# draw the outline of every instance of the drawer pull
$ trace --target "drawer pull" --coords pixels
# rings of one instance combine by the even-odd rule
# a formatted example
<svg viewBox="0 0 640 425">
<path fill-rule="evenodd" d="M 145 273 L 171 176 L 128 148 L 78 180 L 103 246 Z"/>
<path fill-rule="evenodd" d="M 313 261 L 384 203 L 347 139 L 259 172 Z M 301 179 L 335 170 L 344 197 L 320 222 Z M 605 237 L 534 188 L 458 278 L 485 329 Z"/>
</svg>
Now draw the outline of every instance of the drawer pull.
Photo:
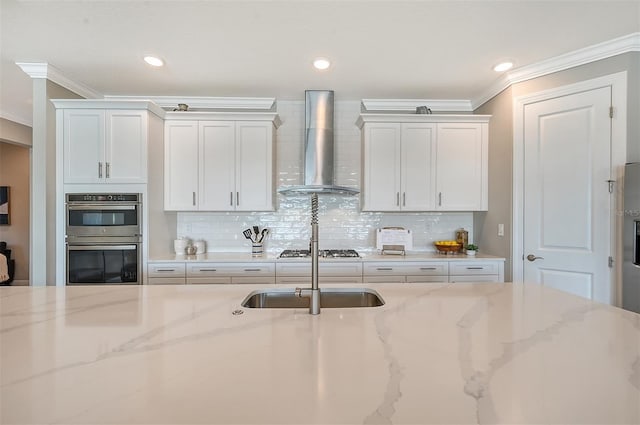
<svg viewBox="0 0 640 425">
<path fill-rule="evenodd" d="M 375 270 L 382 271 L 393 271 L 393 268 L 389 268 L 379 267 Z"/>
<path fill-rule="evenodd" d="M 469 270 L 482 270 L 485 268 L 483 267 L 465 267 Z"/>
<path fill-rule="evenodd" d="M 436 267 L 421 267 L 420 270 L 436 270 Z"/>
<path fill-rule="evenodd" d="M 158 269 L 155 271 L 160 272 L 173 272 L 177 270 L 175 269 Z"/>
<path fill-rule="evenodd" d="M 198 271 L 205 272 L 214 272 L 218 270 L 216 269 L 198 269 Z"/>
<path fill-rule="evenodd" d="M 253 268 L 255 269 L 244 269 L 245 272 L 258 272 L 262 270 L 258 268 Z"/>
</svg>

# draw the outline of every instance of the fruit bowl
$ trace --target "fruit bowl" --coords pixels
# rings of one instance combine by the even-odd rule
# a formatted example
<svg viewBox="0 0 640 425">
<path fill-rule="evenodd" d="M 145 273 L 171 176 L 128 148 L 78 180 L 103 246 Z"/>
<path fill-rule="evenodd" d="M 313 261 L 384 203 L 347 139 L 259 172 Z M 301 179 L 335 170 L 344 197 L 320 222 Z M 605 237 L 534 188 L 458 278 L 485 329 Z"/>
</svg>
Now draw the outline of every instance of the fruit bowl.
<svg viewBox="0 0 640 425">
<path fill-rule="evenodd" d="M 459 252 L 461 248 L 461 244 L 456 241 L 435 241 L 434 244 L 437 250 L 442 253 L 452 253 Z"/>
</svg>

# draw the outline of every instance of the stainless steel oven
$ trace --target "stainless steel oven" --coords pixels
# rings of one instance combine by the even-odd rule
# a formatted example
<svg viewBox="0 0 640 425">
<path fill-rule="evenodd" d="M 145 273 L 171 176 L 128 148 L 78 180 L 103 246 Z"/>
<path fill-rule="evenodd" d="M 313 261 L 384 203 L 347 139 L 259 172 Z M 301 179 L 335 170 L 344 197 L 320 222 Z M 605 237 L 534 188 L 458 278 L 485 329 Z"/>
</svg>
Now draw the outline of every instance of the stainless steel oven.
<svg viewBox="0 0 640 425">
<path fill-rule="evenodd" d="M 114 284 L 142 284 L 141 264 L 142 252 L 142 199 L 141 194 L 66 194 L 66 285 Z"/>
</svg>

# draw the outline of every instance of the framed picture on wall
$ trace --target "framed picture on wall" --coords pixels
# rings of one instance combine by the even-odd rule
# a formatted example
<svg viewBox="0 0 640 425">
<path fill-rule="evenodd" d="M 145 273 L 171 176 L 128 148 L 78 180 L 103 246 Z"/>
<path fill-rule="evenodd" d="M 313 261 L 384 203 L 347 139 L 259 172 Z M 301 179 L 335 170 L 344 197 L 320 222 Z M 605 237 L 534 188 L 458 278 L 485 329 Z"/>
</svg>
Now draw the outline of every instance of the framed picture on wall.
<svg viewBox="0 0 640 425">
<path fill-rule="evenodd" d="M 0 225 L 6 225 L 10 224 L 9 215 L 10 210 L 9 209 L 9 186 L 0 186 Z"/>
</svg>

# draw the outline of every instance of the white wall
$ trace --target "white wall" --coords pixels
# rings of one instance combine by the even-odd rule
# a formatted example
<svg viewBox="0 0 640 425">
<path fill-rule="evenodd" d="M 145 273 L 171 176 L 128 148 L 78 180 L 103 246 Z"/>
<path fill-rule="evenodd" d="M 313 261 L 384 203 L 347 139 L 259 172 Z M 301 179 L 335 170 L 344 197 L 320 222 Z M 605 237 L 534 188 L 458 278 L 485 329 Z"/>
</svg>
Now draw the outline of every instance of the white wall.
<svg viewBox="0 0 640 425">
<path fill-rule="evenodd" d="M 338 248 L 351 248 L 363 252 L 375 250 L 375 228 L 387 226 L 402 226 L 414 232 L 414 251 L 434 251 L 432 241 L 443 239 L 454 239 L 456 229 L 463 227 L 472 233 L 473 213 L 372 213 L 359 211 L 359 198 L 329 195 L 320 195 L 319 217 L 321 249 Z M 264 246 L 268 252 L 277 253 L 286 248 L 301 249 L 308 248 L 310 233 L 310 197 L 285 197 L 277 194 L 279 205 L 276 212 L 246 213 L 209 213 L 177 212 L 176 236 L 206 240 L 208 252 L 232 251 L 241 252 L 250 250 L 250 242 L 243 237 L 242 230 L 253 225 L 270 228 L 270 234 Z M 304 101 L 278 101 L 277 110 L 284 124 L 278 129 L 277 148 L 277 187 L 283 185 L 302 184 L 304 116 Z M 335 162 L 336 184 L 360 188 L 361 152 L 360 131 L 355 123 L 360 111 L 360 101 L 341 101 L 337 99 L 335 105 Z M 167 252 L 173 247 L 166 246 Z"/>
</svg>

